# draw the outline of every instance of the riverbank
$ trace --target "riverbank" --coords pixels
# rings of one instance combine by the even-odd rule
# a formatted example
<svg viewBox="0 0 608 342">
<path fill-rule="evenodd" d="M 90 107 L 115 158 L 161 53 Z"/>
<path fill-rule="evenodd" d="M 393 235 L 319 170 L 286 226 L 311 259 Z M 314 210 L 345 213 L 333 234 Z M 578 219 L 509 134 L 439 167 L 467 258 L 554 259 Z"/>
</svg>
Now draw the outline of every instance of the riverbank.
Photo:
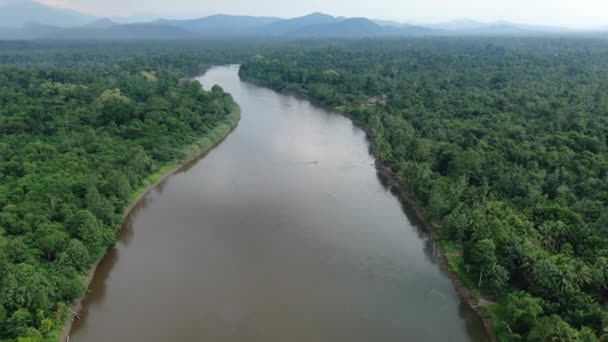
<svg viewBox="0 0 608 342">
<path fill-rule="evenodd" d="M 435 223 L 428 220 L 422 209 L 416 203 L 405 187 L 402 184 L 400 177 L 392 171 L 389 165 L 382 161 L 379 155 L 373 145 L 368 132 L 363 126 L 356 125 L 366 132 L 367 138 L 370 144 L 370 150 L 376 161 L 375 166 L 379 174 L 386 178 L 402 204 L 407 205 L 426 231 L 427 231 L 437 247 L 438 258 L 440 267 L 451 280 L 456 290 L 460 296 L 475 313 L 480 317 L 489 338 L 492 342 L 498 341 L 494 328 L 492 318 L 490 314 L 487 310 L 487 304 L 489 301 L 480 296 L 475 289 L 467 285 L 463 278 L 463 274 L 456 269 L 454 264 L 450 262 L 446 249 L 439 236 L 439 226 Z M 348 118 L 354 123 L 357 124 L 347 113 L 333 109 Z"/>
<path fill-rule="evenodd" d="M 338 113 L 350 119 L 354 124 L 365 132 L 370 148 L 370 153 L 374 156 L 376 169 L 383 177 L 387 179 L 401 203 L 410 208 L 416 220 L 420 222 L 423 227 L 428 233 L 435 243 L 437 247 L 438 257 L 440 267 L 451 280 L 457 292 L 464 302 L 475 312 L 482 322 L 490 341 L 498 341 L 494 328 L 493 320 L 487 304 L 491 302 L 481 296 L 476 288 L 468 286 L 466 280 L 466 275 L 459 271 L 455 262 L 450 262 L 449 250 L 447 251 L 439 236 L 439 226 L 435 223 L 428 220 L 422 209 L 417 204 L 407 190 L 402 184 L 399 175 L 395 174 L 387 163 L 381 159 L 370 137 L 369 131 L 352 117 L 348 113 L 344 108 L 331 107 L 323 104 L 305 95 L 286 91 L 272 90 L 311 102 L 316 106 Z M 272 89 L 262 82 L 258 82 L 254 79 L 243 78 L 243 81 Z"/>
<path fill-rule="evenodd" d="M 193 161 L 203 157 L 226 138 L 237 126 L 240 119 L 240 107 L 235 103 L 229 115 L 219 124 L 204 137 L 197 142 L 186 149 L 186 157 L 181 160 L 162 166 L 155 172 L 150 175 L 142 182 L 141 186 L 133 191 L 129 197 L 128 204 L 123 213 L 123 225 L 127 218 L 133 210 L 140 202 L 144 198 L 159 185 Z M 105 256 L 105 254 L 97 260 L 83 279 L 83 286 L 85 289 L 85 294 L 73 302 L 62 328 L 55 333 L 49 340 L 64 342 L 68 340 L 74 319 L 78 317 L 78 313 L 82 308 L 82 304 L 89 286 L 101 261 Z"/>
<path fill-rule="evenodd" d="M 447 274 L 452 281 L 457 291 L 461 297 L 467 304 L 481 319 L 488 336 L 491 341 L 498 341 L 497 337 L 494 330 L 492 318 L 486 309 L 488 301 L 479 296 L 475 292 L 476 290 L 467 285 L 459 272 L 450 261 L 445 247 L 441 242 L 438 236 L 438 230 L 439 226 L 427 220 L 422 210 L 418 207 L 413 199 L 402 185 L 399 176 L 394 173 L 391 168 L 382 162 L 372 147 L 373 154 L 376 159 L 376 168 L 379 174 L 386 178 L 401 202 L 411 208 L 417 220 L 421 222 L 425 229 L 438 246 L 437 251 L 441 269 Z"/>
</svg>

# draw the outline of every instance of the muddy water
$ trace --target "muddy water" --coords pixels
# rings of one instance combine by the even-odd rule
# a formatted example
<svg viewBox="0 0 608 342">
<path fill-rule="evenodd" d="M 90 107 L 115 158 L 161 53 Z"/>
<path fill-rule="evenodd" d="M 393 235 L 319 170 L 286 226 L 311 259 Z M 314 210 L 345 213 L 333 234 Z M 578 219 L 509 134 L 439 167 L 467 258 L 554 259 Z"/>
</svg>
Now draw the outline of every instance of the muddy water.
<svg viewBox="0 0 608 342">
<path fill-rule="evenodd" d="M 241 82 L 237 76 L 238 66 L 212 68 L 200 80 L 206 89 L 217 83 L 231 93 L 242 108 L 242 119 L 237 129 L 217 148 L 207 156 L 171 178 L 150 194 L 132 214 L 119 240 L 100 265 L 84 303 L 83 319 L 75 323 L 69 341 L 229 341 L 233 342 L 408 341 L 486 341 L 482 324 L 458 297 L 449 279 L 440 271 L 429 239 L 413 221 L 376 172 L 364 133 L 345 118 L 318 108 L 305 101 Z"/>
</svg>

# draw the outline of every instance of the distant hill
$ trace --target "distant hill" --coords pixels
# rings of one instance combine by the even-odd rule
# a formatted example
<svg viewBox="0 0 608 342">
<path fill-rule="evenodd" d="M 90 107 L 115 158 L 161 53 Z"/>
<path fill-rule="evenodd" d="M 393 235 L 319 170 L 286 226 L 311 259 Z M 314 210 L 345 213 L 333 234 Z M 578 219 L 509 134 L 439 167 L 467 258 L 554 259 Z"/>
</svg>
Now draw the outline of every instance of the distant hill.
<svg viewBox="0 0 608 342">
<path fill-rule="evenodd" d="M 377 24 L 381 26 L 392 27 L 400 27 L 406 25 L 404 24 L 399 22 L 387 20 L 375 19 L 369 19 L 372 21 Z"/>
<path fill-rule="evenodd" d="M 118 23 L 111 20 L 107 18 L 103 18 L 90 23 L 86 25 L 84 25 L 84 27 L 91 28 L 108 28 L 114 26 L 119 25 Z"/>
<path fill-rule="evenodd" d="M 405 35 L 431 31 L 429 29 L 405 25 L 397 27 L 385 27 L 365 18 L 354 18 L 334 17 L 330 15 L 321 13 L 313 13 L 305 16 L 291 19 L 284 19 L 268 17 L 260 17 L 217 15 L 198 19 L 184 20 L 159 20 L 152 23 L 154 24 L 177 27 L 204 37 L 213 36 L 218 37 L 237 36 L 282 37 L 367 37 L 389 35 Z"/>
<path fill-rule="evenodd" d="M 6 28 L 0 29 L 0 40 L 27 40 L 36 39 L 46 34 L 50 34 L 62 30 L 62 28 L 47 25 L 43 25 L 36 23 L 26 23 L 20 28 Z"/>
<path fill-rule="evenodd" d="M 291 19 L 285 19 L 265 26 L 258 31 L 259 34 L 274 35 L 284 35 L 293 32 L 297 32 L 313 26 L 328 24 L 339 22 L 344 20 L 344 19 L 321 13 L 313 13 L 308 15 Z"/>
<path fill-rule="evenodd" d="M 427 27 L 440 30 L 456 31 L 460 31 L 473 30 L 480 29 L 488 25 L 484 23 L 468 19 L 457 19 L 459 20 L 454 20 L 446 22 L 426 25 Z"/>
<path fill-rule="evenodd" d="M 426 34 L 424 35 L 433 34 L 436 32 L 434 30 L 427 27 L 412 25 L 403 24 L 397 27 L 392 26 L 388 26 L 384 27 L 384 35 L 391 36 L 400 36 L 417 35 Z"/>
<path fill-rule="evenodd" d="M 269 24 L 281 21 L 283 20 L 279 18 L 267 17 L 236 16 L 220 14 L 198 19 L 182 20 L 159 20 L 154 23 L 173 26 L 192 32 L 208 36 L 213 35 L 225 36 L 226 35 L 242 35 L 249 34 Z"/>
<path fill-rule="evenodd" d="M 506 21 L 498 21 L 486 23 L 465 19 L 461 19 L 443 23 L 432 24 L 426 25 L 435 30 L 440 34 L 461 35 L 533 35 L 544 34 L 567 33 L 580 33 L 581 31 L 559 27 L 538 25 L 522 24 L 514 23 Z M 590 33 L 591 31 L 586 31 Z"/>
<path fill-rule="evenodd" d="M 371 37 L 394 36 L 405 36 L 423 34 L 433 32 L 429 28 L 409 25 L 389 26 L 382 26 L 373 21 L 366 18 L 350 18 L 327 24 L 307 26 L 298 30 L 288 32 L 285 36 L 310 37 Z"/>
<path fill-rule="evenodd" d="M 35 22 L 44 25 L 59 27 L 71 27 L 84 25 L 97 19 L 95 17 L 87 15 L 74 11 L 65 9 L 61 9 L 48 6 L 32 1 L 20 1 L 18 2 L 13 2 L 3 5 L 0 4 L 0 26 L 10 29 L 20 28 L 29 23 Z"/>
<path fill-rule="evenodd" d="M 351 18 L 335 22 L 308 26 L 287 32 L 286 35 L 291 36 L 325 37 L 361 37 L 378 36 L 382 35 L 385 31 L 381 26 L 365 18 Z"/>
<path fill-rule="evenodd" d="M 160 40 L 175 39 L 194 39 L 208 37 L 278 37 L 291 38 L 314 37 L 389 37 L 420 35 L 477 35 L 525 35 L 583 33 L 592 31 L 578 31 L 554 27 L 518 24 L 503 21 L 487 23 L 466 19 L 420 26 L 404 24 L 392 21 L 361 18 L 336 17 L 322 13 L 314 13 L 297 18 L 285 19 L 270 17 L 243 16 L 220 14 L 200 18 L 183 20 L 166 19 L 130 24 L 118 23 L 106 18 L 102 19 L 69 10 L 50 7 L 30 0 L 9 0 L 11 4 L 0 5 L 0 40 L 56 39 L 96 39 L 113 40 L 136 39 Z"/>
<path fill-rule="evenodd" d="M 497 22 L 499 23 L 494 23 L 475 29 L 471 30 L 471 33 L 488 34 L 520 34 L 526 31 L 526 30 L 513 24 L 505 22 Z"/>
<path fill-rule="evenodd" d="M 194 39 L 200 37 L 196 34 L 177 27 L 155 23 L 143 23 L 139 24 L 131 24 L 115 25 L 107 27 L 85 27 L 55 30 L 47 34 L 36 37 L 39 39 L 67 40 L 165 40 Z"/>
</svg>

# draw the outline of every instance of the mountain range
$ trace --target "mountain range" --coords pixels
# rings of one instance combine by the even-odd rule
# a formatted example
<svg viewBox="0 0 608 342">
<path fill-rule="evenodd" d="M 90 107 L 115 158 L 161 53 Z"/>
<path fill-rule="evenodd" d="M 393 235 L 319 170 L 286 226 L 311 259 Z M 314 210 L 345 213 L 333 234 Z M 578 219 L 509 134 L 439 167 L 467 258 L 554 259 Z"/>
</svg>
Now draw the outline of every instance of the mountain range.
<svg viewBox="0 0 608 342">
<path fill-rule="evenodd" d="M 89 39 L 159 39 L 163 40 L 184 39 L 194 39 L 204 37 L 282 37 L 286 38 L 335 37 L 375 37 L 429 35 L 510 35 L 570 33 L 578 32 L 562 28 L 528 25 L 520 25 L 507 22 L 483 23 L 470 20 L 458 20 L 439 24 L 417 25 L 404 24 L 392 21 L 337 17 L 321 13 L 314 13 L 301 17 L 289 19 L 269 17 L 242 16 L 219 14 L 196 19 L 181 20 L 171 19 L 159 19 L 154 21 L 124 24 L 107 18 L 98 18 L 71 10 L 55 8 L 27 0 L 0 5 L 0 40 L 51 39 L 55 40 L 70 39 L 84 40 Z"/>
</svg>

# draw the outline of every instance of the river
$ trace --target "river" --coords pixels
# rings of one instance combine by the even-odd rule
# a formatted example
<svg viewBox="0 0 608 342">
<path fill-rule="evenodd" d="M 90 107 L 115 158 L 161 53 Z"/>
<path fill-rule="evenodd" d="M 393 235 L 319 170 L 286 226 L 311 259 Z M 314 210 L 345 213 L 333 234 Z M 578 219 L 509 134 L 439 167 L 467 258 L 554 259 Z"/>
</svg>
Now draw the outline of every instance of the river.
<svg viewBox="0 0 608 342">
<path fill-rule="evenodd" d="M 305 101 L 239 81 L 237 65 L 211 68 L 199 80 L 207 90 L 217 83 L 232 95 L 242 108 L 242 119 L 235 131 L 204 158 L 186 167 L 150 193 L 130 215 L 117 243 L 109 251 L 100 264 L 83 303 L 82 319 L 73 324 L 70 341 L 229 341 L 234 342 L 487 341 L 481 321 L 459 298 L 450 279 L 440 270 L 432 241 L 402 206 L 376 171 L 364 133 L 343 116 L 318 108 Z"/>
</svg>

